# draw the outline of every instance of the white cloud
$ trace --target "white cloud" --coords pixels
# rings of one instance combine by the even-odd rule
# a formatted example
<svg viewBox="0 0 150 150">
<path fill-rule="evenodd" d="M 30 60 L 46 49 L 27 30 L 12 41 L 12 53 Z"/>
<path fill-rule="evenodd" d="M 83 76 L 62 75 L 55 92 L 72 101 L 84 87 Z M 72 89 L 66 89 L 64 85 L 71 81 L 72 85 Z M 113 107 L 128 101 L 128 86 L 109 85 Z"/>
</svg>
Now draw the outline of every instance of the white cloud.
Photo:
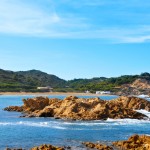
<svg viewBox="0 0 150 150">
<path fill-rule="evenodd" d="M 44 37 L 57 38 L 97 38 L 107 40 L 111 42 L 120 43 L 129 43 L 142 42 L 146 42 L 150 40 L 150 26 L 144 26 L 142 25 L 135 28 L 133 27 L 115 27 L 107 26 L 103 27 L 99 26 L 96 29 L 94 23 L 90 22 L 88 16 L 84 17 L 80 17 L 75 14 L 70 12 L 66 12 L 62 14 L 56 10 L 54 1 L 46 0 L 48 3 L 47 11 L 41 6 L 34 3 L 28 3 L 31 1 L 26 0 L 26 4 L 24 0 L 0 0 L 0 33 L 2 33 L 32 36 Z M 93 0 L 93 1 L 86 0 L 82 0 L 86 5 L 103 4 L 104 1 Z M 72 3 L 68 0 L 64 0 L 60 3 Z M 108 1 L 111 2 L 113 1 Z"/>
<path fill-rule="evenodd" d="M 38 36 L 49 36 L 51 37 L 64 36 L 66 35 L 66 29 L 64 28 L 68 28 L 67 30 L 69 30 L 69 28 L 74 28 L 74 27 L 79 28 L 79 23 L 81 28 L 82 26 L 82 18 L 74 18 L 74 19 L 67 17 L 69 18 L 64 18 L 57 14 L 53 8 L 53 4 L 51 3 L 50 2 L 49 8 L 49 12 L 44 11 L 44 10 L 39 7 L 35 7 L 26 3 L 22 3 L 23 1 L 22 2 L 18 0 L 1 0 L 0 3 L 0 32 L 3 33 L 22 34 L 27 35 Z"/>
</svg>

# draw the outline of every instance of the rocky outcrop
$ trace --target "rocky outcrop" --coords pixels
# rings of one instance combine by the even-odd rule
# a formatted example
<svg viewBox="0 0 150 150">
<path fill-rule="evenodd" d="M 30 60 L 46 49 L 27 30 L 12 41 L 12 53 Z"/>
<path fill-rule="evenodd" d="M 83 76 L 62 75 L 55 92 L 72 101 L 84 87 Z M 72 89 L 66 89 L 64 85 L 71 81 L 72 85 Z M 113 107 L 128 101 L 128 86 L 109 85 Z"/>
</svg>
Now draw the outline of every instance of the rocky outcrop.
<svg viewBox="0 0 150 150">
<path fill-rule="evenodd" d="M 26 149 L 18 148 L 7 148 L 4 150 L 24 150 Z"/>
<path fill-rule="evenodd" d="M 43 97 L 37 97 L 35 98 L 23 99 L 24 106 L 23 104 L 23 106 L 24 110 L 28 112 L 38 110 L 42 110 L 44 108 L 49 105 L 49 98 L 45 97 L 47 98 Z"/>
<path fill-rule="evenodd" d="M 145 79 L 139 78 L 140 79 L 136 79 L 132 84 L 125 84 L 121 85 L 116 93 L 113 94 L 120 95 L 139 95 L 143 94 L 146 95 L 150 95 L 150 81 Z"/>
<path fill-rule="evenodd" d="M 88 148 L 92 149 L 103 150 L 117 150 L 115 149 L 120 150 L 150 150 L 150 136 L 144 135 L 132 135 L 128 140 L 122 141 L 118 141 L 114 142 L 110 145 L 103 144 L 99 143 L 85 142 L 81 143 L 84 145 Z M 71 147 L 59 147 L 47 144 L 45 144 L 35 147 L 34 147 L 29 150 L 64 150 L 71 149 Z M 6 150 L 24 150 L 26 149 L 18 148 L 6 148 Z"/>
<path fill-rule="evenodd" d="M 135 110 L 146 109 L 144 110 L 150 111 L 150 101 L 148 101 L 144 99 L 136 97 L 131 96 L 131 97 L 122 96 L 114 100 L 109 101 L 109 105 L 111 106 L 112 105 L 118 105 L 119 107 L 131 109 Z"/>
<path fill-rule="evenodd" d="M 150 81 L 149 80 L 138 78 L 140 79 L 136 79 L 131 85 L 131 87 L 137 88 L 140 89 L 144 89 L 142 90 L 146 89 L 150 89 Z"/>
<path fill-rule="evenodd" d="M 92 149 L 105 150 L 117 150 L 115 149 L 120 150 L 150 150 L 150 136 L 142 135 L 134 135 L 132 136 L 128 138 L 130 139 L 123 141 L 119 141 L 113 142 L 111 146 L 110 146 L 103 144 L 98 143 L 86 142 L 82 143 L 87 147 Z"/>
<path fill-rule="evenodd" d="M 22 112 L 24 110 L 22 106 L 10 106 L 3 109 L 6 111 L 13 111 Z"/>
<path fill-rule="evenodd" d="M 65 148 L 61 147 L 54 146 L 49 144 L 45 144 L 35 147 L 34 147 L 29 150 L 65 150 Z M 25 150 L 27 149 L 17 148 L 6 148 L 6 150 Z"/>
<path fill-rule="evenodd" d="M 83 144 L 87 147 L 91 149 L 105 150 L 112 150 L 114 149 L 110 146 L 108 146 L 104 144 L 97 143 L 87 142 L 83 142 Z"/>
<path fill-rule="evenodd" d="M 121 141 L 113 142 L 113 145 L 117 147 L 118 149 L 125 150 L 150 150 L 150 136 L 142 135 L 138 136 L 140 135 L 135 135 L 131 136 L 127 141 Z"/>
<path fill-rule="evenodd" d="M 64 100 L 56 99 L 58 98 L 51 99 L 43 97 L 39 97 L 27 99 L 23 99 L 24 105 L 20 107 L 18 106 L 12 106 L 5 108 L 5 110 L 12 111 L 21 111 L 26 113 L 28 118 L 29 117 L 50 117 L 61 118 L 77 120 L 104 120 L 110 118 L 118 119 L 123 118 L 141 119 L 146 118 L 146 116 L 140 113 L 135 111 L 137 109 L 144 109 L 148 111 L 150 111 L 150 102 L 146 100 L 140 98 L 134 97 L 125 97 L 123 96 L 113 100 L 107 101 L 97 98 L 90 98 L 88 99 L 80 98 L 73 96 L 68 96 L 70 97 L 66 97 Z"/>
<path fill-rule="evenodd" d="M 41 146 L 31 148 L 31 150 L 66 150 L 62 147 L 58 147 L 50 145 L 42 144 L 44 145 L 39 145 Z"/>
</svg>

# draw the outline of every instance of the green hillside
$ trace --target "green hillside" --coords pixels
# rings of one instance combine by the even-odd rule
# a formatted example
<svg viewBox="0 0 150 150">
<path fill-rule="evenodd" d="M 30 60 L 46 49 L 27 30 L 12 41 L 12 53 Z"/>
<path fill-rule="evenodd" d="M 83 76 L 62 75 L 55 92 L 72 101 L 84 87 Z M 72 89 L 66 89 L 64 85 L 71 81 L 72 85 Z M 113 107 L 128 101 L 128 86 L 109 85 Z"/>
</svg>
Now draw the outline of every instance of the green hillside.
<svg viewBox="0 0 150 150">
<path fill-rule="evenodd" d="M 150 81 L 150 74 L 148 73 L 143 73 L 140 75 L 126 75 L 118 77 L 107 78 L 103 77 L 88 79 L 77 79 L 66 81 L 54 75 L 48 74 L 44 72 L 36 70 L 22 71 L 16 72 L 4 70 L 0 69 L 0 90 L 1 92 L 8 91 L 12 91 L 16 92 L 23 91 L 38 92 L 37 87 L 42 87 L 49 86 L 53 88 L 53 91 L 64 92 L 83 92 L 87 90 L 91 92 L 95 93 L 95 91 L 104 90 L 104 91 L 108 90 L 113 92 L 117 92 L 122 85 L 130 84 L 134 82 L 137 79 L 144 79 L 148 81 Z"/>
<path fill-rule="evenodd" d="M 61 88 L 66 85 L 66 81 L 57 77 L 58 76 L 48 74 L 37 70 L 23 71 L 16 72 L 10 71 L 8 71 L 0 69 L 0 91 L 31 91 L 36 92 L 38 86 L 50 86 L 54 88 Z"/>
<path fill-rule="evenodd" d="M 148 81 L 150 81 L 150 74 L 148 73 L 143 73 L 140 75 L 125 75 L 118 77 L 107 78 L 103 77 L 98 78 L 86 79 L 76 79 L 68 81 L 68 84 L 70 88 L 72 88 L 77 91 L 83 91 L 81 92 L 88 90 L 91 92 L 95 93 L 95 91 L 101 91 L 99 90 L 106 91 L 110 91 L 115 92 L 119 91 L 121 86 L 124 85 L 133 83 L 136 79 L 144 79 Z"/>
</svg>

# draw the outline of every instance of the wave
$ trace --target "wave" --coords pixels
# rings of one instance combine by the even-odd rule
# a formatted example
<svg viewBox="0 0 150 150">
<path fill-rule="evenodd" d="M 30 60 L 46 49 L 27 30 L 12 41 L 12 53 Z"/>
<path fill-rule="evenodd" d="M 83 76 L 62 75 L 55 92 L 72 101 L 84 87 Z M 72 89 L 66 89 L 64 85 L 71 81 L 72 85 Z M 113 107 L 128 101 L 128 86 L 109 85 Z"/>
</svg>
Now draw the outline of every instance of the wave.
<svg viewBox="0 0 150 150">
<path fill-rule="evenodd" d="M 150 112 L 143 109 L 139 110 L 136 110 L 136 111 L 145 115 L 150 118 Z"/>
<path fill-rule="evenodd" d="M 26 126 L 35 127 L 48 128 L 64 130 L 101 130 L 107 128 L 115 128 L 117 126 L 136 126 L 150 125 L 150 121 L 148 120 L 129 119 L 112 119 L 108 118 L 107 120 L 103 121 L 98 120 L 96 121 L 67 121 L 61 120 L 55 121 L 57 120 L 43 121 L 27 121 L 9 122 L 0 122 L 0 126 Z"/>
<path fill-rule="evenodd" d="M 26 126 L 41 127 L 45 127 L 59 129 L 65 129 L 67 128 L 63 127 L 51 124 L 47 122 L 36 122 L 24 121 L 20 121 L 18 122 L 0 122 L 0 125 L 3 126 L 16 126 L 21 125 Z"/>
<path fill-rule="evenodd" d="M 108 122 L 114 125 L 139 125 L 150 124 L 150 121 L 149 120 L 145 120 L 131 119 L 125 118 L 127 119 L 112 119 L 108 118 L 107 121 Z"/>
<path fill-rule="evenodd" d="M 141 113 L 144 114 L 149 117 L 149 119 L 145 120 L 131 119 L 125 118 L 127 119 L 114 119 L 108 118 L 108 119 L 104 121 L 100 120 L 90 121 L 76 121 L 58 120 L 54 120 L 44 121 L 46 120 L 40 121 L 41 120 L 35 121 L 26 121 L 8 122 L 0 122 L 0 126 L 23 126 L 40 127 L 51 128 L 55 129 L 66 130 L 99 130 L 107 128 L 112 128 L 116 126 L 136 126 L 150 125 L 150 116 L 150 112 L 149 112 L 145 110 L 136 110 L 136 111 Z"/>
</svg>

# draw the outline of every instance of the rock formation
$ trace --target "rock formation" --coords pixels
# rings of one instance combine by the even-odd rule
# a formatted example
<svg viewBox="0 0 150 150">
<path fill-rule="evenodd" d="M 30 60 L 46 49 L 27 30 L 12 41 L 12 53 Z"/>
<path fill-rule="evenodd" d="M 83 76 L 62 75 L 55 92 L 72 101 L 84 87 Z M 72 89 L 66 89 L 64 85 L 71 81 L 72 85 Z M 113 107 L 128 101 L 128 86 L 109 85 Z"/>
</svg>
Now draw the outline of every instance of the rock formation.
<svg viewBox="0 0 150 150">
<path fill-rule="evenodd" d="M 6 111 L 15 111 L 20 112 L 24 111 L 23 107 L 21 106 L 10 106 L 3 109 Z"/>
<path fill-rule="evenodd" d="M 139 95 L 143 94 L 146 95 L 150 95 L 150 81 L 145 79 L 139 78 L 140 79 L 136 79 L 132 84 L 124 84 L 119 87 L 119 91 L 114 94 L 118 95 Z"/>
<path fill-rule="evenodd" d="M 61 147 L 57 147 L 50 145 L 42 144 L 44 145 L 39 145 L 41 146 L 31 148 L 31 150 L 65 150 L 65 149 Z"/>
<path fill-rule="evenodd" d="M 66 150 L 62 147 L 57 147 L 52 145 L 46 144 L 41 145 L 36 147 L 34 147 L 29 150 Z M 25 150 L 27 149 L 17 148 L 6 148 L 6 150 Z"/>
<path fill-rule="evenodd" d="M 142 135 L 138 136 L 140 135 L 135 135 L 131 136 L 127 141 L 121 141 L 113 142 L 113 145 L 117 147 L 118 149 L 125 150 L 150 150 L 150 136 Z"/>
<path fill-rule="evenodd" d="M 123 141 L 118 141 L 111 143 L 113 144 L 109 146 L 104 144 L 99 143 L 85 142 L 81 143 L 84 145 L 88 148 L 92 149 L 103 150 L 117 150 L 115 149 L 120 150 L 150 150 L 150 136 L 144 135 L 134 135 L 130 137 L 128 138 L 130 139 Z M 41 145 L 36 147 L 34 147 L 29 150 L 67 150 L 72 148 L 70 147 L 57 147 L 52 145 L 46 144 Z M 6 148 L 6 150 L 26 150 L 24 149 L 20 148 L 16 149 L 18 148 L 13 149 L 9 148 Z"/>
<path fill-rule="evenodd" d="M 108 146 L 103 144 L 88 142 L 84 142 L 83 144 L 87 147 L 92 149 L 105 150 L 117 150 L 115 149 L 120 150 L 150 150 L 150 136 L 142 135 L 135 135 L 131 136 L 128 140 L 124 141 L 121 141 L 113 142 L 111 146 Z"/>
<path fill-rule="evenodd" d="M 4 110 L 11 111 L 17 111 L 26 113 L 27 118 L 28 117 L 51 117 L 67 119 L 80 120 L 104 120 L 110 118 L 118 119 L 123 118 L 140 119 L 147 118 L 145 115 L 135 111 L 135 110 L 144 109 L 148 111 L 150 111 L 150 102 L 144 99 L 135 97 L 127 97 L 123 96 L 113 100 L 108 101 L 97 98 L 90 98 L 88 99 L 80 98 L 73 96 L 69 96 L 62 100 L 56 98 L 50 99 L 46 97 L 40 97 L 25 99 L 23 99 L 24 105 L 19 107 L 20 106 L 11 106 L 4 109 Z"/>
<path fill-rule="evenodd" d="M 112 150 L 114 149 L 110 146 L 105 145 L 103 144 L 97 143 L 87 142 L 82 143 L 87 147 L 91 149 L 105 150 Z"/>
</svg>

